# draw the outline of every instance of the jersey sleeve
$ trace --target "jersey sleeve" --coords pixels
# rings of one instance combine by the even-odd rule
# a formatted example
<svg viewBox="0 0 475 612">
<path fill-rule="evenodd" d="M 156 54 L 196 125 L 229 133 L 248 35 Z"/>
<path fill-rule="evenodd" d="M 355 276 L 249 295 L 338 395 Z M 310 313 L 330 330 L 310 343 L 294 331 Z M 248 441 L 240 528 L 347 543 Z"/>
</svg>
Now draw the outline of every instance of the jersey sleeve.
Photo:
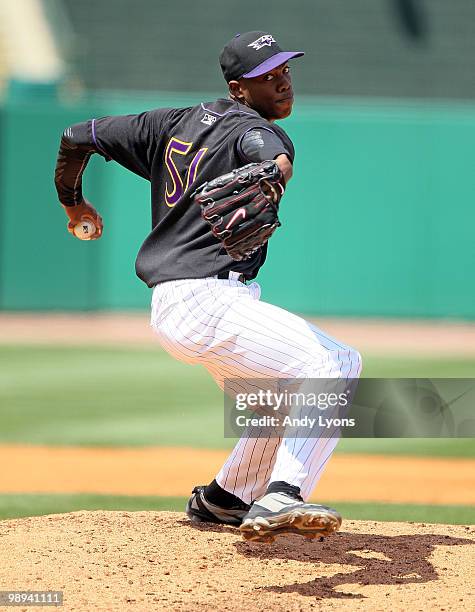
<svg viewBox="0 0 475 612">
<path fill-rule="evenodd" d="M 152 160 L 165 109 L 154 110 L 135 115 L 117 116 L 111 116 L 90 120 L 90 137 L 96 152 L 102 155 L 107 160 L 114 160 L 129 170 L 150 181 Z"/>
<path fill-rule="evenodd" d="M 66 206 L 74 206 L 82 202 L 82 176 L 90 157 L 95 153 L 102 155 L 107 161 L 114 160 L 141 177 L 150 180 L 152 161 L 163 119 L 170 109 L 157 109 L 136 115 L 120 116 L 110 116 L 78 123 L 65 129 L 62 135 L 55 172 L 55 182 L 59 201 Z"/>
<path fill-rule="evenodd" d="M 261 162 L 265 160 L 274 159 L 279 155 L 284 154 L 293 162 L 294 156 L 294 151 L 292 143 L 284 131 L 280 129 L 277 131 L 274 126 L 255 126 L 249 128 L 241 134 L 237 141 L 237 152 L 240 159 L 243 163 L 256 162 Z"/>
</svg>

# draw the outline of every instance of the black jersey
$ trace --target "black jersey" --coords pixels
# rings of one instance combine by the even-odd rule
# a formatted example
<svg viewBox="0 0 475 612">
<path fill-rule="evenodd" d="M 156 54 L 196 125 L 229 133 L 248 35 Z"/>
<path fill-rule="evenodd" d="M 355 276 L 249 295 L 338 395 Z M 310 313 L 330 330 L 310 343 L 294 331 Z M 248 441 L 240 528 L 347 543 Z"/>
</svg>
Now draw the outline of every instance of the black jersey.
<svg viewBox="0 0 475 612">
<path fill-rule="evenodd" d="M 88 122 L 88 137 L 93 148 L 107 159 L 113 159 L 135 173 L 151 181 L 152 230 L 141 247 L 136 260 L 136 274 L 150 287 L 165 281 L 190 278 L 202 278 L 230 270 L 241 272 L 249 279 L 255 278 L 266 257 L 267 244 L 247 260 L 236 262 L 228 256 L 220 241 L 212 235 L 208 223 L 202 219 L 199 206 L 191 202 L 190 196 L 198 186 L 251 161 L 245 158 L 238 145 L 243 135 L 253 128 L 268 129 L 279 137 L 275 142 L 272 158 L 285 153 L 293 163 L 294 151 L 292 142 L 281 128 L 262 118 L 256 111 L 229 99 L 220 99 L 188 108 L 158 109 L 135 115 L 106 117 Z"/>
</svg>

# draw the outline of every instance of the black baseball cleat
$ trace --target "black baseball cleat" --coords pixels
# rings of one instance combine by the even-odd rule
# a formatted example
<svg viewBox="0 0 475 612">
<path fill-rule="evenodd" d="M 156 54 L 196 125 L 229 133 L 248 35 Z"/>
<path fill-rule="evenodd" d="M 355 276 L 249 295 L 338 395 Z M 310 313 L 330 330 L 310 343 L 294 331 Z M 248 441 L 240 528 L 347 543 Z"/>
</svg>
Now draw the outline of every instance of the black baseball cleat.
<svg viewBox="0 0 475 612">
<path fill-rule="evenodd" d="M 259 542 L 273 542 L 276 535 L 283 533 L 292 533 L 302 535 L 309 539 L 329 535 L 337 531 L 341 525 L 342 519 L 337 511 L 328 507 L 316 504 L 305 503 L 300 496 L 294 496 L 284 493 L 276 492 L 266 494 L 263 498 L 253 503 L 249 511 L 243 519 L 240 530 L 244 539 Z"/>
<path fill-rule="evenodd" d="M 239 500 L 232 508 L 224 508 L 211 503 L 204 496 L 205 486 L 197 486 L 192 490 L 192 495 L 188 501 L 186 508 L 186 513 L 193 523 L 211 522 L 221 524 L 227 524 L 236 526 L 240 525 L 244 516 L 248 513 L 250 506 Z"/>
</svg>

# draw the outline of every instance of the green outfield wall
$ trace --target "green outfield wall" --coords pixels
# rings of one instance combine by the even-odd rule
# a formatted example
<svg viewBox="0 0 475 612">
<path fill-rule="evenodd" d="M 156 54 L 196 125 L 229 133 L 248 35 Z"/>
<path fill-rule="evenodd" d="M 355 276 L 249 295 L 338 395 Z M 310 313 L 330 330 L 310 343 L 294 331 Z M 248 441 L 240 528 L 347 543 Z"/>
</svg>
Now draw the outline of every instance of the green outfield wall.
<svg viewBox="0 0 475 612">
<path fill-rule="evenodd" d="M 296 144 L 295 175 L 280 206 L 283 225 L 271 240 L 268 260 L 259 277 L 263 287 L 263 298 L 301 313 L 335 315 L 475 318 L 474 177 L 475 105 L 310 98 L 298 101 L 293 116 L 282 124 Z M 158 94 L 152 97 L 113 95 L 70 106 L 50 101 L 5 103 L 0 109 L 0 309 L 77 309 L 81 310 L 147 308 L 151 292 L 134 276 L 134 256 L 150 227 L 149 183 L 113 163 L 94 155 L 85 174 L 84 192 L 104 216 L 105 229 L 102 240 L 89 243 L 76 240 L 65 231 L 66 218 L 56 199 L 53 177 L 60 134 L 67 125 L 96 116 L 131 113 L 158 106 L 186 105 L 203 99 L 197 94 L 189 97 Z"/>
</svg>

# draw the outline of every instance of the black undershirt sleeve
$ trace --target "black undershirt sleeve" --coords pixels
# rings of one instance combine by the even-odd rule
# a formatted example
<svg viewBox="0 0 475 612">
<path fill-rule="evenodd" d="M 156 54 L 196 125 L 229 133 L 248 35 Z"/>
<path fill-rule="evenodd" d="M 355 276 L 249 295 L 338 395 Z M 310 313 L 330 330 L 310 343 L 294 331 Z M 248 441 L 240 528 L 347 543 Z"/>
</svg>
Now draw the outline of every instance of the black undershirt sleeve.
<svg viewBox="0 0 475 612">
<path fill-rule="evenodd" d="M 96 150 L 90 141 L 89 130 L 89 122 L 84 122 L 67 128 L 62 134 L 55 171 L 55 183 L 59 201 L 66 206 L 74 206 L 80 204 L 82 200 L 82 176 L 90 157 Z"/>
<path fill-rule="evenodd" d="M 254 162 L 260 162 L 274 159 L 281 154 L 286 154 L 291 160 L 292 157 L 284 143 L 274 131 L 269 129 L 259 127 L 250 129 L 241 136 L 237 144 L 239 154 L 241 158 L 245 163 Z"/>
</svg>

